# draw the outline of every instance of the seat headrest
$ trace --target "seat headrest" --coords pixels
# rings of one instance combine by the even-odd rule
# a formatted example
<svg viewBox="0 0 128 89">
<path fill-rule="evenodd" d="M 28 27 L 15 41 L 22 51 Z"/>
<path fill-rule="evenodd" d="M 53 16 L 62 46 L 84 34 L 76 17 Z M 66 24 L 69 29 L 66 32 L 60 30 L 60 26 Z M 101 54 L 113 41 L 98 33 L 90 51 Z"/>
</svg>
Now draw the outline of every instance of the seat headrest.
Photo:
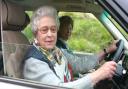
<svg viewBox="0 0 128 89">
<path fill-rule="evenodd" d="M 2 20 L 3 30 L 13 30 L 17 31 L 18 29 L 18 31 L 24 29 L 24 27 L 26 27 L 30 21 L 29 17 L 28 16 L 25 12 L 20 6 L 7 2 L 2 2 L 2 4 L 0 5 L 1 8 L 1 5 L 2 5 L 2 9 L 1 9 L 2 11 L 0 11 L 0 16 L 2 15 Z M 1 17 L 0 19 L 1 21 Z M 1 13 L 2 12 L 2 14 Z"/>
</svg>

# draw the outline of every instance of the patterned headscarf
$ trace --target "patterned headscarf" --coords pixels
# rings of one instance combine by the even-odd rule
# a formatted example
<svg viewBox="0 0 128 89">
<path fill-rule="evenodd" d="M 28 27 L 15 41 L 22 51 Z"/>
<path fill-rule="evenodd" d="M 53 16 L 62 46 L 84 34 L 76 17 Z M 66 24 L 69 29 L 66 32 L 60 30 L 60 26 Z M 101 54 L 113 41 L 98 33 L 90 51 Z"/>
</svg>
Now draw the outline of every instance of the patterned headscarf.
<svg viewBox="0 0 128 89">
<path fill-rule="evenodd" d="M 61 64 L 62 53 L 60 49 L 56 47 L 53 49 L 48 51 L 40 47 L 39 46 L 40 51 L 44 54 L 45 54 L 48 60 L 53 61 L 55 60 L 60 66 Z"/>
</svg>

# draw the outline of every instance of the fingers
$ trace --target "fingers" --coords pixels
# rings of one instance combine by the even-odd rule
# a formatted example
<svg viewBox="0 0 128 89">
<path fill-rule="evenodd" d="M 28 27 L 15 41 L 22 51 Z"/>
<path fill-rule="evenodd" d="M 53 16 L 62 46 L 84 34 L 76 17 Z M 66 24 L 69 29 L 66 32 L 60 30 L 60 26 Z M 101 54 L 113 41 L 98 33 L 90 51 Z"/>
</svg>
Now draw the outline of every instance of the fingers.
<svg viewBox="0 0 128 89">
<path fill-rule="evenodd" d="M 98 70 L 98 72 L 102 75 L 100 76 L 102 80 L 103 79 L 109 78 L 108 79 L 112 78 L 115 73 L 117 64 L 113 61 L 109 61 L 111 62 L 106 62 L 106 63 L 102 65 L 104 66 L 101 66 Z"/>
<path fill-rule="evenodd" d="M 112 79 L 112 78 L 116 71 L 116 67 L 117 66 L 113 65 L 107 68 L 110 68 L 106 71 L 108 71 L 108 77 L 106 74 L 106 78 L 111 79 Z"/>
<path fill-rule="evenodd" d="M 105 79 L 112 79 L 112 78 L 115 73 L 117 65 L 114 61 L 110 61 L 108 62 L 107 62 L 100 67 L 99 69 L 94 72 L 90 74 L 92 81 L 94 85 L 98 82 Z"/>
</svg>

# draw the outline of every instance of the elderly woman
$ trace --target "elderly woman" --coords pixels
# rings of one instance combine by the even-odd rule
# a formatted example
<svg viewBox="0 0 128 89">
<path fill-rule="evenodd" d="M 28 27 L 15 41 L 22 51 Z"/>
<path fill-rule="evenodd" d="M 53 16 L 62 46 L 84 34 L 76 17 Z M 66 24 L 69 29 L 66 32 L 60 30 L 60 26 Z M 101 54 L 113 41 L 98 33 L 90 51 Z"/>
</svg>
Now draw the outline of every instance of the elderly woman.
<svg viewBox="0 0 128 89">
<path fill-rule="evenodd" d="M 71 88 L 84 89 L 93 89 L 94 85 L 100 81 L 101 80 L 107 79 L 111 79 L 115 72 L 116 68 L 116 63 L 112 61 L 108 62 L 107 62 L 97 70 L 95 72 L 87 74 L 87 75 L 77 80 L 72 81 L 70 71 L 68 65 L 69 62 L 72 65 L 74 73 L 81 72 L 83 73 L 93 68 L 98 65 L 99 61 L 100 60 L 104 58 L 106 53 L 103 51 L 101 51 L 98 55 L 83 57 L 78 57 L 68 53 L 66 50 L 60 50 L 60 49 L 56 47 L 57 33 L 59 26 L 59 22 L 57 14 L 57 12 L 53 7 L 45 6 L 44 6 L 35 11 L 35 12 L 33 16 L 31 24 L 33 33 L 35 37 L 35 41 L 33 42 L 33 46 L 29 49 L 25 57 L 26 58 L 24 68 L 23 74 L 25 79 L 34 80 L 42 83 L 45 84 L 60 86 Z M 111 52 L 116 49 L 115 44 L 107 49 L 107 52 Z"/>
</svg>

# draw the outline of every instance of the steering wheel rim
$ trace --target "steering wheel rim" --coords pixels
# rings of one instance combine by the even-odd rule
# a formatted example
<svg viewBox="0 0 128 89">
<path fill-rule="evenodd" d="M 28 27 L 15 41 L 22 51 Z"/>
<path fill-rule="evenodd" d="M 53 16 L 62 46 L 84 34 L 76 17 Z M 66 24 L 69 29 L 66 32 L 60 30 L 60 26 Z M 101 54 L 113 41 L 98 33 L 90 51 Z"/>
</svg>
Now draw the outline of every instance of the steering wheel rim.
<svg viewBox="0 0 128 89">
<path fill-rule="evenodd" d="M 124 42 L 121 38 L 117 43 L 116 45 L 117 47 L 116 51 L 114 53 L 110 54 L 110 59 L 116 62 L 116 63 L 120 61 L 120 56 L 121 56 L 124 49 Z"/>
</svg>

